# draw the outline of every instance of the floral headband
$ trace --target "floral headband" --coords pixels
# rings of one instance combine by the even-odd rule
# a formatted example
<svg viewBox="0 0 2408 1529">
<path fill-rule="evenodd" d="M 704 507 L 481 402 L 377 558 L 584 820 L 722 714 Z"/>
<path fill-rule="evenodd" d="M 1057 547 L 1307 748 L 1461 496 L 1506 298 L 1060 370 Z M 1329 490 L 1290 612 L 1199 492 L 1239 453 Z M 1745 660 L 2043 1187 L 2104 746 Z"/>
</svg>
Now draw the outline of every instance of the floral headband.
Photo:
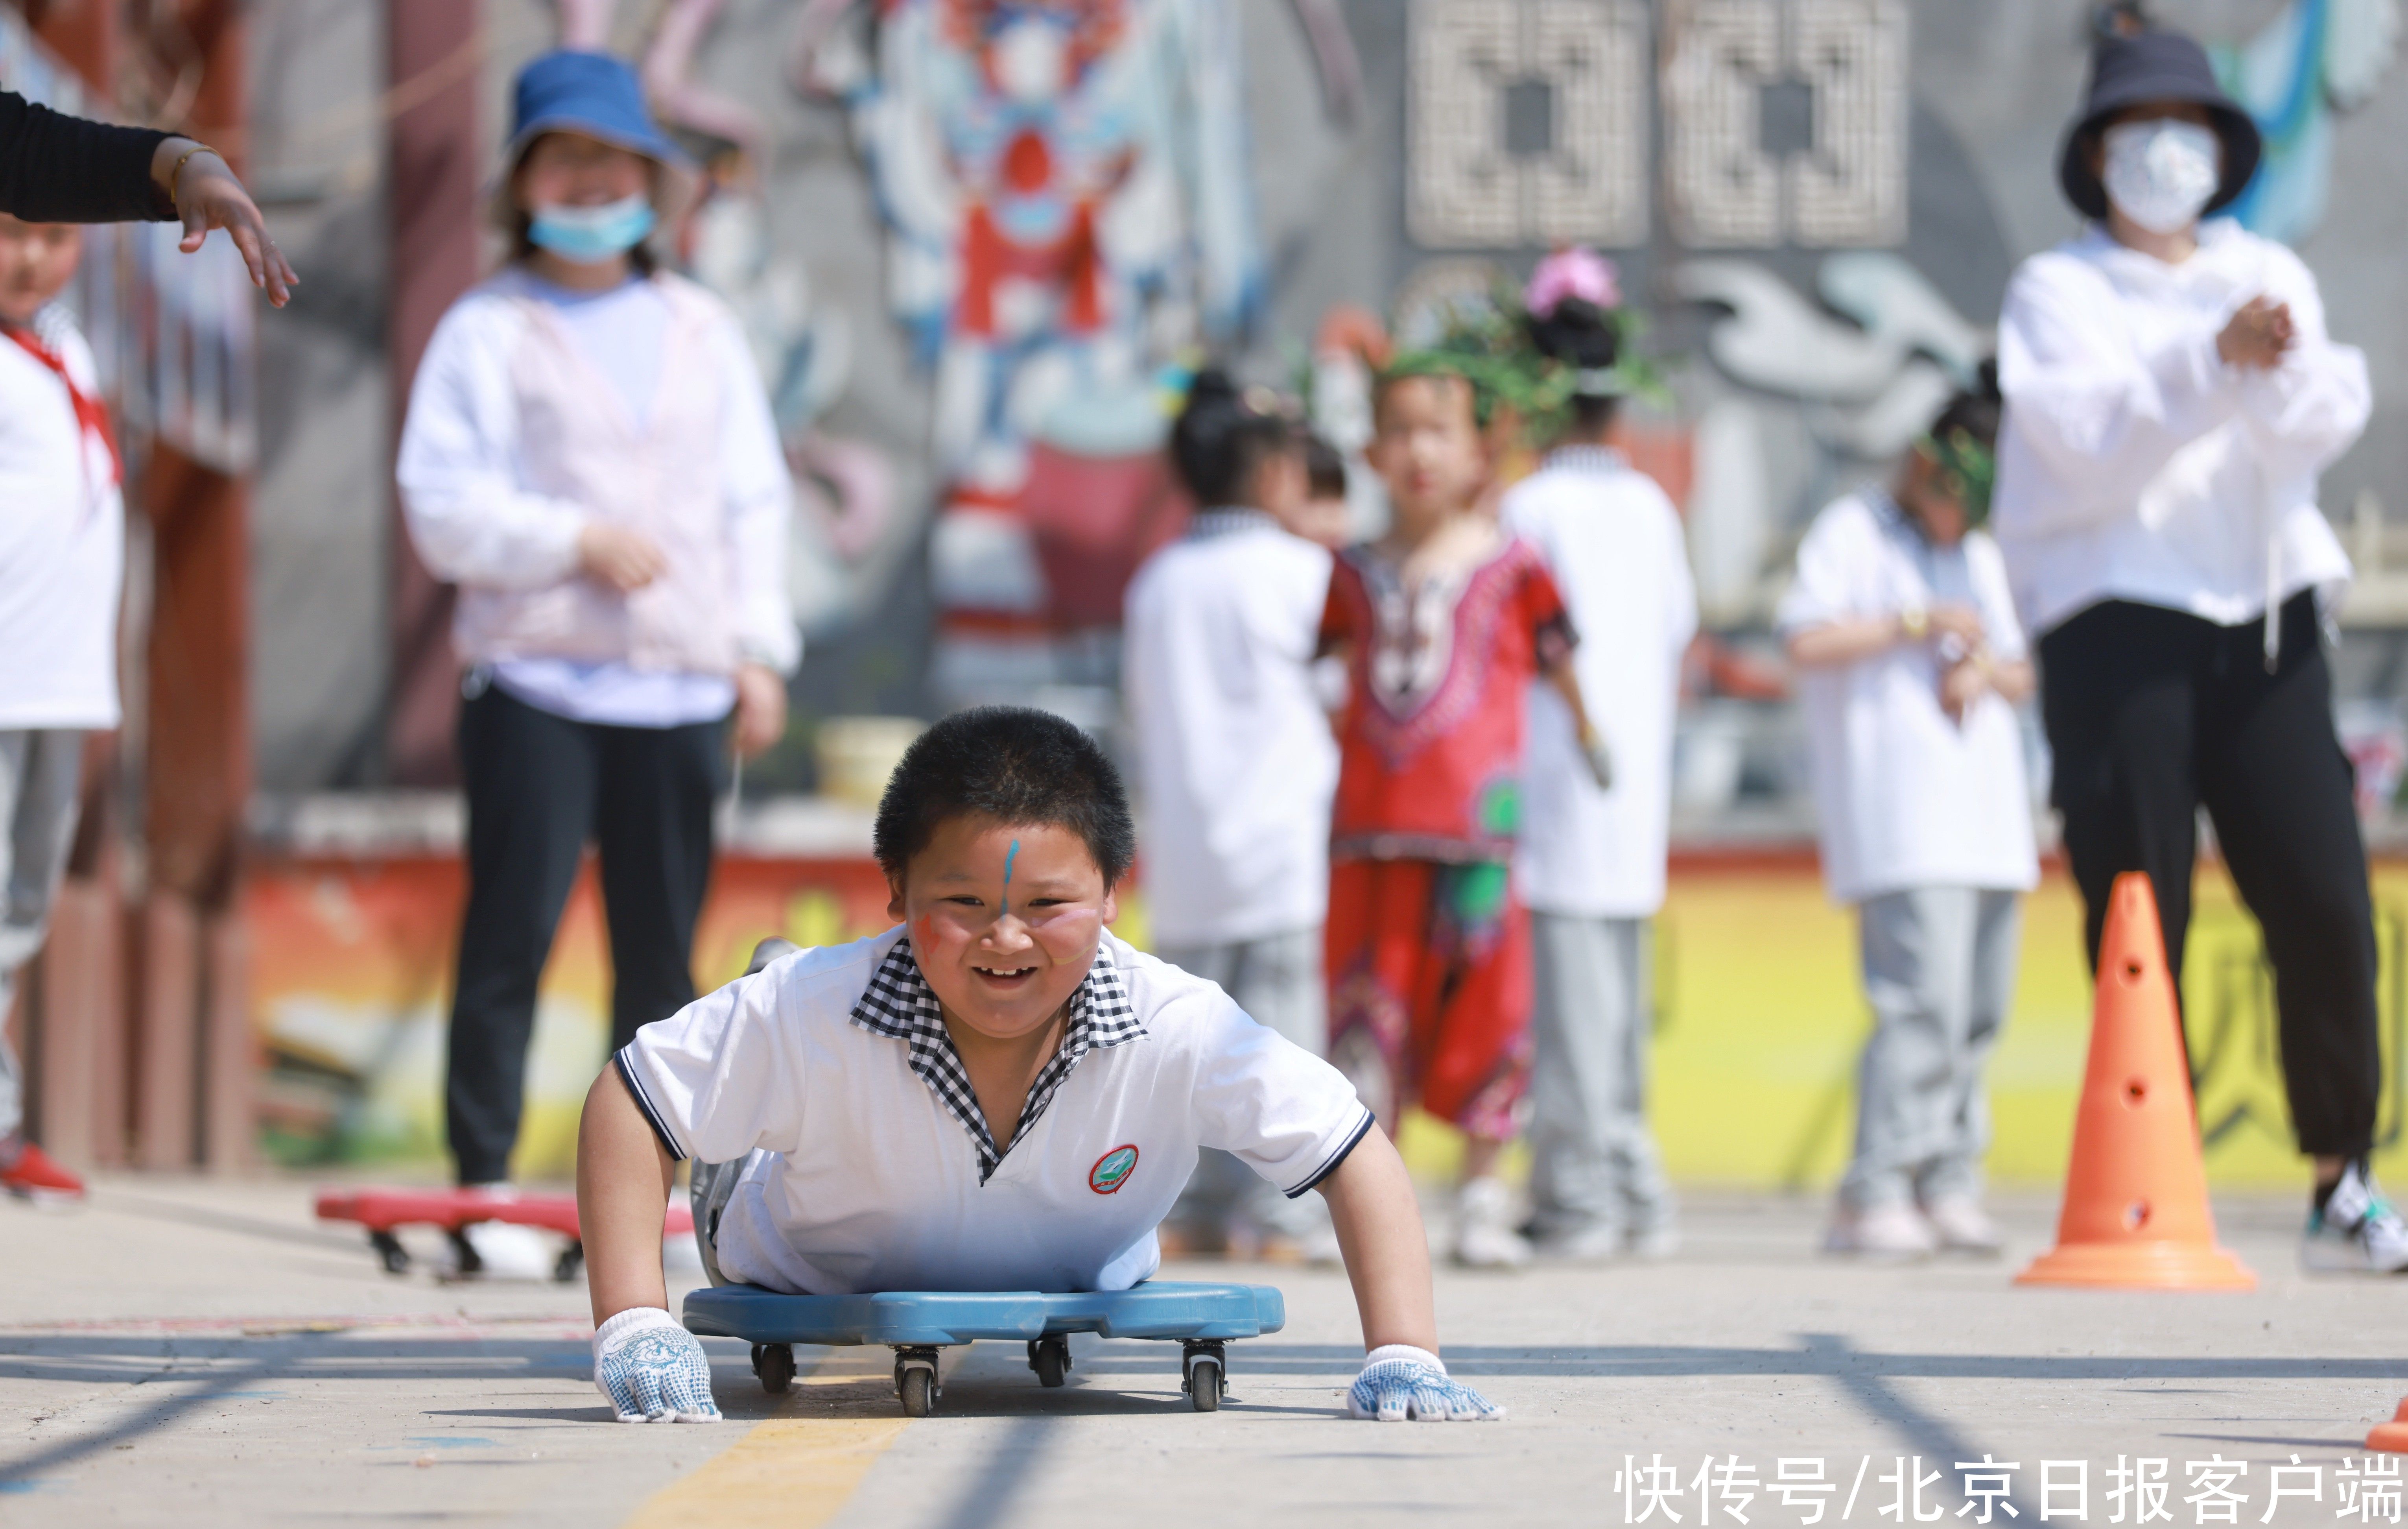
<svg viewBox="0 0 2408 1529">
<path fill-rule="evenodd" d="M 1941 469 L 1949 491 L 1965 511 L 1969 528 L 1983 526 L 1989 516 L 1996 474 L 1995 452 L 1961 426 L 1947 431 L 1944 436 L 1927 433 L 1916 440 L 1915 448 Z"/>
</svg>

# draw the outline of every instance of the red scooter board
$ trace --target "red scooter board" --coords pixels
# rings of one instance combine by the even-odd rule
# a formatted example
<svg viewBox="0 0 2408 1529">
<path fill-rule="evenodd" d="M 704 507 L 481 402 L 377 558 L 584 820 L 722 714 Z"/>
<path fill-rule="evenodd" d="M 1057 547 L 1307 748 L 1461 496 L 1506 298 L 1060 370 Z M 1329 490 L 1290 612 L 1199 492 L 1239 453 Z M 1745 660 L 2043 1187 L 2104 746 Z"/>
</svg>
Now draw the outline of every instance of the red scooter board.
<svg viewBox="0 0 2408 1529">
<path fill-rule="evenodd" d="M 453 1189 L 375 1189 L 322 1191 L 316 1200 L 315 1214 L 322 1219 L 361 1224 L 388 1273 L 406 1273 L 411 1259 L 394 1233 L 402 1226 L 435 1226 L 455 1236 L 468 1224 L 490 1221 L 530 1226 L 557 1233 L 571 1240 L 555 1267 L 554 1277 L 564 1282 L 575 1278 L 582 1262 L 581 1237 L 575 1197 L 564 1194 L 499 1197 L 489 1193 Z M 678 1200 L 668 1204 L 666 1234 L 688 1234 L 694 1230 L 690 1207 Z"/>
</svg>

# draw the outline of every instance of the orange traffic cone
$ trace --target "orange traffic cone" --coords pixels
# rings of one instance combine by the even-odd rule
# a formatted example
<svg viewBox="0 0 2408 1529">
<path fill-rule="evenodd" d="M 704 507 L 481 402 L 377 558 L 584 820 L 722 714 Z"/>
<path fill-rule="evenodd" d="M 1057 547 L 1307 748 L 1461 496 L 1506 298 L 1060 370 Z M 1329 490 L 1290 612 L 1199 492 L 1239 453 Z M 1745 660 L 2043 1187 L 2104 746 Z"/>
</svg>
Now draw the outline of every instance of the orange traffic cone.
<svg viewBox="0 0 2408 1529">
<path fill-rule="evenodd" d="M 2396 1411 L 2394 1420 L 2389 1422 L 2376 1425 L 2366 1437 L 2365 1448 L 2371 1450 L 2396 1452 L 2408 1452 L 2408 1400 L 2403 1400 Z"/>
<path fill-rule="evenodd" d="M 2149 1289 L 2249 1290 L 2256 1278 L 2232 1254 L 2216 1245 L 2176 1003 L 2152 888 L 2144 873 L 2121 874 L 2113 885 L 2099 963 L 2093 1025 L 2056 1248 L 2027 1267 L 2016 1283 Z"/>
</svg>

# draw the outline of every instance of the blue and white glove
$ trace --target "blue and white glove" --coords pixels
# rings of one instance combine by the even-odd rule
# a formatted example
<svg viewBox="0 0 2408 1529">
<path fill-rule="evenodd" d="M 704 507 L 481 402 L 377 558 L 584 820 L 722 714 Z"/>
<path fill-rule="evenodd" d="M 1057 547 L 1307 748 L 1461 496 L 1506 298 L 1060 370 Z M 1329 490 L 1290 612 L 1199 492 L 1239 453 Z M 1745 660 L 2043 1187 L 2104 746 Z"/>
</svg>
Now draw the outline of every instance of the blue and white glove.
<svg viewBox="0 0 2408 1529">
<path fill-rule="evenodd" d="M 1488 1402 L 1482 1394 L 1450 1378 L 1442 1362 L 1434 1354 L 1412 1346 L 1388 1345 L 1373 1349 L 1348 1392 L 1348 1409 L 1351 1417 L 1386 1421 L 1496 1421 L 1505 1417 L 1505 1408 Z"/>
<path fill-rule="evenodd" d="M 595 1380 L 622 1422 L 719 1421 L 722 1416 L 712 1397 L 708 1359 L 699 1340 L 661 1307 L 638 1307 L 623 1311 L 605 1321 L 594 1334 Z"/>
</svg>

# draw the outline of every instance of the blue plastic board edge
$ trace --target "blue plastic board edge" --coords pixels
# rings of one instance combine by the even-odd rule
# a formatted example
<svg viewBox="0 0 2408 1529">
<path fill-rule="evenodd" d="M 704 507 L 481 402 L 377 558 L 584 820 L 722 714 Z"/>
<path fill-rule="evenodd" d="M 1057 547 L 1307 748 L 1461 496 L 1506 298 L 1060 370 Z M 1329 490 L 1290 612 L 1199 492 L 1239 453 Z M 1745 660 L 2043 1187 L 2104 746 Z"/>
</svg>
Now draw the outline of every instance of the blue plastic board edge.
<svg viewBox="0 0 2408 1529">
<path fill-rule="evenodd" d="M 1273 1287 L 1156 1281 L 1125 1291 L 1048 1294 L 1037 1292 L 893 1292 L 843 1296 L 786 1296 L 743 1285 L 697 1290 L 684 1300 L 684 1324 L 695 1334 L 765 1342 L 836 1346 L 870 1344 L 951 1346 L 980 1339 L 1019 1340 L 1076 1332 L 1095 1332 L 1109 1337 L 1164 1339 L 1237 1339 L 1277 1331 L 1284 1324 L 1283 1298 Z"/>
</svg>

